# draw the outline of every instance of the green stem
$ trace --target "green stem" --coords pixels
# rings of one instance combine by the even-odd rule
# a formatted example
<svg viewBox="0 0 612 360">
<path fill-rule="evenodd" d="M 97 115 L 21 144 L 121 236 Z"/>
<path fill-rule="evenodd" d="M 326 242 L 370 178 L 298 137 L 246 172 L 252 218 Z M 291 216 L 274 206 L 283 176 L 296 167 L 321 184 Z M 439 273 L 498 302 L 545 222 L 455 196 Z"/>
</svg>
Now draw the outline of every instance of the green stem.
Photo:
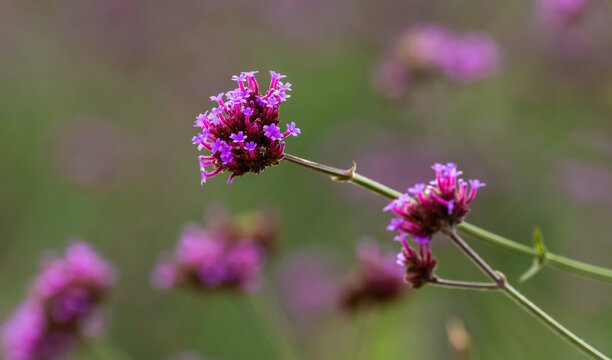
<svg viewBox="0 0 612 360">
<path fill-rule="evenodd" d="M 441 287 L 474 290 L 499 290 L 500 286 L 495 283 L 488 283 L 472 282 L 451 280 L 434 277 L 427 282 L 428 284 Z"/>
<path fill-rule="evenodd" d="M 279 359 L 294 360 L 298 360 L 297 352 L 294 347 L 290 332 L 283 320 L 285 319 L 279 319 L 278 311 L 281 311 L 277 304 L 270 303 L 270 299 L 266 299 L 257 295 L 250 295 L 249 299 L 254 312 L 258 318 L 261 326 L 264 328 L 268 342 L 271 347 L 276 347 L 275 350 Z"/>
<path fill-rule="evenodd" d="M 535 249 L 490 232 L 468 223 L 457 224 L 457 229 L 477 239 L 485 242 L 491 245 L 496 246 L 521 256 L 532 258 L 538 258 L 542 255 Z M 609 282 L 612 282 L 612 270 L 602 267 L 593 265 L 578 261 L 562 256 L 548 252 L 546 252 L 544 263 L 563 270 Z"/>
<path fill-rule="evenodd" d="M 317 163 L 304 159 L 288 154 L 284 154 L 284 159 L 291 162 L 331 176 L 334 181 L 346 181 L 363 187 L 371 191 L 390 199 L 394 199 L 400 196 L 401 193 L 375 181 L 359 174 L 355 172 L 356 166 L 355 164 L 351 169 L 345 170 Z"/>
<path fill-rule="evenodd" d="M 90 338 L 80 338 L 81 343 L 92 353 L 95 354 L 95 357 L 101 360 L 130 360 L 130 358 L 123 350 L 119 348 L 113 343 L 109 339 L 105 339 L 101 338 L 100 339 Z"/>
<path fill-rule="evenodd" d="M 602 360 L 610 360 L 610 359 L 590 345 L 566 328 L 545 312 L 534 304 L 509 284 L 503 274 L 493 270 L 457 233 L 453 228 L 444 230 L 444 232 L 475 264 L 495 281 L 499 289 L 503 290 L 507 296 L 511 298 L 525 310 L 538 319 L 545 325 L 560 337 L 564 339 L 592 358 Z"/>
<path fill-rule="evenodd" d="M 355 166 L 347 170 L 336 168 L 306 160 L 286 153 L 284 159 L 294 163 L 331 176 L 333 180 L 350 182 L 356 185 L 361 186 L 386 198 L 393 199 L 399 197 L 401 193 L 355 172 Z M 495 234 L 471 224 L 464 222 L 457 225 L 457 229 L 477 239 L 497 247 L 514 253 L 518 255 L 530 258 L 540 258 L 541 254 L 535 249 Z M 592 265 L 547 252 L 544 263 L 566 271 L 612 283 L 612 270 L 603 267 Z"/>
<path fill-rule="evenodd" d="M 610 360 L 609 358 L 587 343 L 579 337 L 574 334 L 542 310 L 514 288 L 506 282 L 503 288 L 505 294 L 513 300 L 532 315 L 538 319 L 551 330 L 564 339 L 578 348 L 593 359 Z"/>
</svg>

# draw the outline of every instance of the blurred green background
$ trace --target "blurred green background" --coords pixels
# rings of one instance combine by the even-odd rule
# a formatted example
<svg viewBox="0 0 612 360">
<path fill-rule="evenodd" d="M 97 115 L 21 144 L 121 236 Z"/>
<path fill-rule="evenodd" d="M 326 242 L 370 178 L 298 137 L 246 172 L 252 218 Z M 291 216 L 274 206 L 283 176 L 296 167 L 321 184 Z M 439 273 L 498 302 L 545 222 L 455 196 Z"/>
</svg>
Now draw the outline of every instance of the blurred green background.
<svg viewBox="0 0 612 360">
<path fill-rule="evenodd" d="M 390 217 L 380 211 L 387 201 L 350 185 L 340 184 L 289 163 L 225 184 L 225 176 L 215 177 L 201 188 L 195 148 L 191 143 L 193 117 L 211 106 L 207 96 L 235 87 L 230 75 L 249 70 L 260 70 L 259 79 L 265 83 L 270 69 L 286 74 L 293 85 L 292 98 L 282 106 L 281 121 L 295 121 L 303 133 L 287 142 L 288 153 L 344 168 L 356 161 L 360 172 L 400 190 L 431 177 L 430 163 L 455 161 L 467 175 L 487 182 L 473 206 L 470 222 L 527 244 L 534 226 L 541 226 L 549 250 L 601 266 L 612 267 L 612 31 L 611 13 L 604 2 L 595 2 L 594 13 L 584 22 L 587 45 L 569 56 L 538 31 L 532 1 L 376 1 L 324 0 L 202 1 L 124 0 L 38 1 L 3 0 L 0 9 L 0 169 L 0 319 L 5 319 L 21 301 L 46 249 L 63 249 L 72 237 L 85 238 L 118 267 L 120 280 L 109 305 L 108 339 L 134 359 L 162 359 L 188 349 L 213 359 L 279 359 L 277 345 L 290 332 L 303 359 L 454 359 L 445 329 L 448 318 L 461 318 L 471 338 L 475 359 L 579 359 L 581 355 L 500 294 L 473 293 L 425 287 L 397 304 L 351 317 L 329 310 L 304 327 L 295 317 L 287 316 L 287 329 L 279 331 L 282 316 L 258 316 L 254 309 L 274 297 L 272 310 L 289 308 L 278 283 L 287 262 L 303 250 L 326 255 L 340 278 L 353 265 L 356 240 L 368 234 L 393 251 L 392 235 L 384 230 Z M 276 208 L 282 215 L 281 250 L 266 266 L 266 285 L 254 302 L 227 293 L 204 297 L 178 291 L 161 293 L 149 286 L 149 275 L 161 250 L 172 248 L 184 223 L 201 220 L 206 206 L 218 202 L 233 212 L 252 211 L 264 206 Z M 374 90 L 371 75 L 404 29 L 416 22 L 436 22 L 461 32 L 479 28 L 492 34 L 502 50 L 503 62 L 497 77 L 464 87 L 439 78 L 417 86 L 402 100 L 388 101 Z M 518 288 L 555 317 L 604 352 L 612 355 L 612 286 L 548 268 Z M 439 274 L 446 278 L 482 280 L 481 274 L 442 238 L 434 242 Z M 514 282 L 531 262 L 473 241 L 474 247 Z M 86 348 L 76 358 L 96 358 Z"/>
</svg>

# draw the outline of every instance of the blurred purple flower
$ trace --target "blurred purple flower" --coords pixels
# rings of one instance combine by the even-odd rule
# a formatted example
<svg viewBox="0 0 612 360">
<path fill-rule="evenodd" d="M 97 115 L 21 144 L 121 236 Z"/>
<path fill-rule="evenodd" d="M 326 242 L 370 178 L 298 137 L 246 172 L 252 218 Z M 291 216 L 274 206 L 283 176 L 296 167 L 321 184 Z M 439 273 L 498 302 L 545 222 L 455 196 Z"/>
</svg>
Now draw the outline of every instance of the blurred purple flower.
<svg viewBox="0 0 612 360">
<path fill-rule="evenodd" d="M 151 282 L 154 287 L 165 290 L 176 287 L 192 287 L 204 290 L 228 288 L 250 291 L 256 290 L 259 284 L 262 266 L 265 260 L 266 253 L 273 244 L 276 235 L 277 223 L 268 221 L 262 221 L 260 217 L 250 222 L 246 229 L 237 224 L 233 219 L 222 217 L 205 229 L 196 224 L 190 224 L 186 226 L 181 235 L 178 243 L 172 254 L 163 256 L 151 275 Z"/>
<path fill-rule="evenodd" d="M 433 24 L 422 24 L 408 28 L 396 43 L 392 56 L 379 65 L 375 78 L 375 84 L 382 93 L 389 97 L 397 97 L 404 93 L 406 88 L 429 75 L 440 72 L 460 83 L 471 83 L 483 80 L 492 76 L 497 72 L 500 64 L 500 51 L 496 42 L 487 34 L 480 32 L 472 32 L 461 36 L 442 26 Z"/>
<path fill-rule="evenodd" d="M 461 36 L 457 36 L 450 38 L 439 60 L 439 65 L 446 75 L 462 83 L 470 83 L 482 80 L 490 77 L 495 74 L 499 66 L 499 50 L 495 41 L 488 34 L 474 32 Z"/>
<path fill-rule="evenodd" d="M 55 259 L 45 265 L 41 274 L 36 278 L 32 291 L 16 311 L 5 323 L 2 330 L 2 346 L 6 360 L 27 360 L 54 359 L 65 355 L 72 351 L 82 337 L 99 335 L 95 330 L 100 330 L 100 306 L 115 281 L 115 272 L 111 265 L 90 248 L 86 243 L 76 242 L 69 246 L 63 258 Z"/>
<path fill-rule="evenodd" d="M 441 26 L 432 24 L 425 24 L 412 27 L 403 34 L 396 45 L 395 53 L 398 59 L 401 61 L 413 71 L 428 70 L 440 66 L 447 51 L 448 46 L 454 39 L 453 33 L 449 30 Z"/>
<path fill-rule="evenodd" d="M 284 158 L 284 139 L 289 135 L 297 136 L 300 132 L 293 123 L 289 124 L 287 132 L 281 133 L 279 125 L 279 115 L 278 110 L 280 103 L 289 97 L 286 93 L 291 87 L 279 82 L 285 75 L 270 71 L 271 79 L 269 87 L 264 95 L 259 95 L 259 86 L 254 76 L 257 71 L 242 72 L 239 76 L 233 76 L 233 80 L 238 82 L 238 88 L 225 93 L 225 101 L 221 92 L 218 96 L 210 96 L 211 100 L 217 103 L 218 107 L 197 116 L 195 126 L 203 130 L 191 140 L 200 150 L 205 148 L 210 151 L 210 156 L 199 156 L 202 184 L 210 177 L 222 172 L 231 172 L 228 182 L 230 184 L 235 176 L 240 176 L 248 172 L 259 173 L 269 166 L 278 164 L 280 159 Z M 214 171 L 208 172 L 206 166 L 214 166 Z"/>
<path fill-rule="evenodd" d="M 381 255 L 378 246 L 372 242 L 361 242 L 357 248 L 357 256 L 358 264 L 352 276 L 343 288 L 341 294 L 341 304 L 343 308 L 349 311 L 353 311 L 365 305 L 376 305 L 388 302 L 399 298 L 406 294 L 407 287 L 403 278 L 403 270 L 396 265 L 396 256 L 392 253 L 385 255 Z"/>
</svg>

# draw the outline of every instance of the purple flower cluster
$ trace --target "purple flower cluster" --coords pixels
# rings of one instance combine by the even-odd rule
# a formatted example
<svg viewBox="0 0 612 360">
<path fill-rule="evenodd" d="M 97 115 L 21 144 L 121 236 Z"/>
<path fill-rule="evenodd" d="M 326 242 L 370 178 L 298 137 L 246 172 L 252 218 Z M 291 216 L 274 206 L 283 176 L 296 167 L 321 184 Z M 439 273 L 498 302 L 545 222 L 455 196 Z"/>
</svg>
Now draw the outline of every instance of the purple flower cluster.
<svg viewBox="0 0 612 360">
<path fill-rule="evenodd" d="M 207 156 L 199 156 L 200 169 L 202 174 L 202 184 L 210 177 L 226 171 L 231 173 L 228 183 L 236 176 L 240 176 L 248 172 L 258 173 L 272 165 L 277 165 L 284 156 L 285 138 L 291 135 L 296 136 L 302 132 L 293 122 L 286 125 L 286 131 L 282 131 L 279 125 L 279 105 L 290 97 L 291 84 L 279 81 L 286 76 L 270 70 L 271 78 L 270 85 L 264 95 L 259 95 L 259 87 L 254 75 L 258 71 L 249 71 L 231 77 L 239 84 L 236 89 L 210 97 L 218 106 L 196 117 L 195 127 L 201 128 L 201 132 L 194 136 L 192 140 L 199 150 L 206 149 L 211 153 Z M 210 172 L 205 168 L 211 166 L 215 169 Z"/>
<path fill-rule="evenodd" d="M 393 218 L 386 230 L 402 232 L 395 239 L 403 244 L 402 252 L 398 254 L 397 263 L 406 269 L 405 279 L 414 288 L 418 288 L 431 279 L 432 274 L 437 262 L 431 255 L 430 240 L 433 235 L 447 226 L 451 226 L 462 222 L 469 210 L 469 205 L 474 198 L 478 188 L 486 185 L 475 178 L 467 181 L 457 177 L 462 174 L 453 163 L 442 164 L 436 163 L 431 167 L 436 173 L 436 178 L 427 185 L 420 183 L 408 188 L 407 193 L 390 202 L 383 210 L 387 211 L 391 210 L 400 217 Z M 419 243 L 419 252 L 412 250 L 405 239 L 408 235 L 412 236 L 415 242 Z"/>
<path fill-rule="evenodd" d="M 358 265 L 352 277 L 341 292 L 341 304 L 343 308 L 352 311 L 363 305 L 368 305 L 384 303 L 398 298 L 405 294 L 406 288 L 404 284 L 402 271 L 395 264 L 395 254 L 389 254 L 382 257 L 376 244 L 367 242 L 359 244 L 357 248 Z"/>
<path fill-rule="evenodd" d="M 457 177 L 462 174 L 453 163 L 442 164 L 436 163 L 431 167 L 436 173 L 436 178 L 427 185 L 420 183 L 408 188 L 407 193 L 392 201 L 382 210 L 387 211 L 392 211 L 400 217 L 393 219 L 387 229 L 391 231 L 397 230 L 403 233 L 412 235 L 416 242 L 429 242 L 431 236 L 446 226 L 452 225 L 462 222 L 469 210 L 468 206 L 475 196 L 478 188 L 486 185 L 475 178 L 467 181 Z"/>
<path fill-rule="evenodd" d="M 488 35 L 482 32 L 472 32 L 460 35 L 440 26 L 434 25 L 421 25 L 409 29 L 400 39 L 396 46 L 395 56 L 401 62 L 415 75 L 436 71 L 440 71 L 452 79 L 462 83 L 471 83 L 491 77 L 495 74 L 499 66 L 500 60 L 499 49 L 495 41 Z"/>
<path fill-rule="evenodd" d="M 5 323 L 2 330 L 2 344 L 5 360 L 27 360 L 52 359 L 64 356 L 74 348 L 83 336 L 97 336 L 102 326 L 101 304 L 115 281 L 115 272 L 111 265 L 101 257 L 85 243 L 79 241 L 69 246 L 63 258 L 56 259 L 45 264 L 43 271 L 36 279 L 31 292 L 28 297 Z"/>
<path fill-rule="evenodd" d="M 256 289 L 261 275 L 261 269 L 265 256 L 265 249 L 255 240 L 248 238 L 235 239 L 208 231 L 196 224 L 190 224 L 185 228 L 173 253 L 158 264 L 152 274 L 152 282 L 155 287 L 162 289 L 185 286 L 194 287 L 198 289 L 209 290 L 221 288 L 236 288 L 248 291 Z"/>
</svg>

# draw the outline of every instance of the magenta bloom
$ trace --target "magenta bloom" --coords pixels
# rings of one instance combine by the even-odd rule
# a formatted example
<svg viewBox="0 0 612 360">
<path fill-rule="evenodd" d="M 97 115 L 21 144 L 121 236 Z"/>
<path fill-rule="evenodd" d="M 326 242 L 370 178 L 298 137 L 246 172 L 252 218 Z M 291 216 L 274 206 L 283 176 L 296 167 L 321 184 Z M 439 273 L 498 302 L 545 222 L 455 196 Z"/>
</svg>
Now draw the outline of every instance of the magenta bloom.
<svg viewBox="0 0 612 360">
<path fill-rule="evenodd" d="M 467 182 L 457 177 L 463 173 L 458 170 L 455 164 L 451 163 L 444 165 L 437 163 L 431 167 L 436 173 L 436 179 L 427 184 L 417 184 L 413 187 L 408 189 L 407 193 L 392 201 L 385 207 L 384 211 L 391 210 L 400 217 L 393 219 L 387 229 L 392 231 L 397 230 L 402 233 L 412 235 L 415 241 L 427 243 L 432 235 L 447 226 L 451 226 L 462 222 L 469 210 L 468 206 L 476 194 L 477 189 L 486 185 L 478 180 L 471 180 Z"/>
<path fill-rule="evenodd" d="M 495 74 L 499 66 L 499 50 L 495 41 L 489 36 L 483 33 L 476 32 L 460 36 L 449 38 L 445 47 L 439 60 L 439 64 L 444 73 L 451 78 L 463 83 L 471 83 L 488 78 Z"/>
<path fill-rule="evenodd" d="M 494 75 L 499 66 L 500 60 L 499 49 L 495 41 L 485 33 L 479 32 L 474 32 L 463 35 L 456 34 L 450 30 L 438 25 L 421 25 L 410 28 L 400 39 L 396 48 L 395 55 L 411 72 L 413 76 L 435 72 L 441 72 L 452 79 L 464 83 L 470 83 L 485 79 Z"/>
<path fill-rule="evenodd" d="M 169 289 L 175 287 L 188 286 L 206 290 L 221 288 L 236 288 L 247 291 L 254 290 L 258 284 L 264 259 L 264 249 L 256 241 L 249 239 L 235 239 L 225 236 L 220 233 L 212 233 L 195 224 L 191 224 L 184 229 L 174 253 L 168 258 L 161 261 L 154 270 L 151 279 L 153 286 L 160 289 Z"/>
<path fill-rule="evenodd" d="M 428 24 L 426 25 L 420 25 L 410 28 L 400 40 L 397 49 L 397 54 L 412 70 L 425 70 L 438 67 L 442 61 L 442 59 L 450 41 L 454 36 L 451 31 L 441 26 Z"/>
<path fill-rule="evenodd" d="M 285 138 L 290 135 L 297 136 L 300 132 L 295 123 L 287 124 L 287 131 L 283 132 L 279 125 L 279 105 L 290 97 L 291 84 L 278 81 L 287 76 L 271 71 L 271 83 L 263 96 L 259 94 L 259 86 L 253 75 L 258 71 L 251 71 L 232 76 L 232 80 L 238 82 L 238 88 L 209 98 L 219 106 L 196 117 L 195 126 L 202 129 L 192 140 L 199 150 L 206 149 L 211 154 L 199 156 L 200 167 L 202 174 L 202 184 L 210 177 L 226 171 L 231 173 L 228 183 L 236 176 L 240 176 L 248 172 L 258 173 L 272 165 L 277 165 L 284 156 Z M 215 170 L 207 170 L 207 166 L 212 166 Z"/>
<path fill-rule="evenodd" d="M 49 262 L 35 281 L 33 289 L 29 296 L 6 322 L 2 330 L 2 345 L 6 360 L 24 360 L 55 359 L 66 355 L 79 343 L 79 339 L 86 336 L 95 336 L 100 326 L 101 305 L 115 280 L 115 272 L 111 265 L 103 259 L 86 244 L 81 241 L 69 246 L 64 257 Z"/>
<path fill-rule="evenodd" d="M 397 256 L 397 264 L 405 269 L 405 279 L 413 289 L 419 288 L 432 279 L 433 273 L 438 261 L 431 256 L 430 241 L 431 237 L 437 232 L 448 226 L 452 226 L 461 222 L 469 211 L 469 205 L 474 198 L 478 188 L 486 185 L 475 179 L 467 182 L 457 177 L 462 174 L 453 163 L 442 164 L 436 163 L 431 167 L 436 173 L 436 179 L 431 181 L 428 185 L 421 183 L 407 189 L 407 193 L 392 201 L 382 210 L 387 211 L 392 211 L 400 217 L 392 219 L 387 229 L 391 231 L 397 230 L 402 233 L 394 238 L 403 244 L 402 250 Z M 414 241 L 419 244 L 419 252 L 411 248 L 406 240 L 406 235 L 411 235 Z"/>
<path fill-rule="evenodd" d="M 341 301 L 342 307 L 350 311 L 354 310 L 363 305 L 371 305 L 385 303 L 398 298 L 405 294 L 407 288 L 404 283 L 402 271 L 397 267 L 394 254 L 389 254 L 385 256 L 381 255 L 376 244 L 368 242 L 359 244 L 357 248 L 358 265 L 352 277 L 343 290 L 341 294 Z"/>
</svg>

